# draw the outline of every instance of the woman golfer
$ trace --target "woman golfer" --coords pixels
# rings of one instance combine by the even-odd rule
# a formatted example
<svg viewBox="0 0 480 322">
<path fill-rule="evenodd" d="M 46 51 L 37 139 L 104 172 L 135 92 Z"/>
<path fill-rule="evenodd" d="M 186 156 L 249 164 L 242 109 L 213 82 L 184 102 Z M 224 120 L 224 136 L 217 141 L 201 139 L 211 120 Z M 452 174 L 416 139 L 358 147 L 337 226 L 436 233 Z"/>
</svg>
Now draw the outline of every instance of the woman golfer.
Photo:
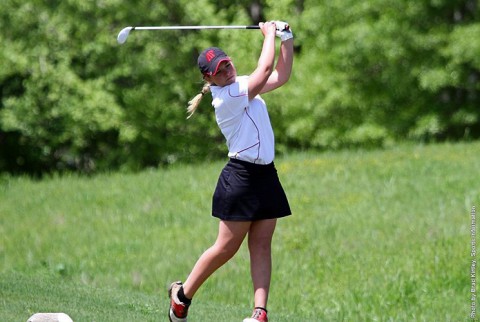
<svg viewBox="0 0 480 322">
<path fill-rule="evenodd" d="M 232 61 L 221 49 L 214 47 L 203 50 L 198 59 L 198 65 L 204 78 L 205 84 L 200 94 L 190 101 L 188 109 L 189 117 L 194 113 L 203 95 L 211 90 L 217 123 L 227 142 L 229 160 L 221 173 L 213 196 L 212 215 L 220 219 L 218 236 L 214 244 L 201 255 L 184 283 L 178 282 L 172 283 L 169 289 L 170 304 L 169 317 L 170 321 L 187 321 L 188 308 L 194 295 L 209 276 L 234 256 L 247 235 L 254 295 L 254 309 L 252 317 L 243 322 L 267 322 L 267 305 L 271 276 L 271 243 L 277 219 L 291 214 L 288 201 L 278 178 L 274 162 L 274 136 L 265 102 L 259 95 L 274 90 L 287 82 L 290 76 L 293 62 L 293 34 L 286 23 L 277 21 L 258 24 L 264 36 L 263 46 L 257 67 L 249 76 L 237 76 L 236 70 Z M 275 66 L 275 35 L 282 39 L 277 62 Z"/>
</svg>

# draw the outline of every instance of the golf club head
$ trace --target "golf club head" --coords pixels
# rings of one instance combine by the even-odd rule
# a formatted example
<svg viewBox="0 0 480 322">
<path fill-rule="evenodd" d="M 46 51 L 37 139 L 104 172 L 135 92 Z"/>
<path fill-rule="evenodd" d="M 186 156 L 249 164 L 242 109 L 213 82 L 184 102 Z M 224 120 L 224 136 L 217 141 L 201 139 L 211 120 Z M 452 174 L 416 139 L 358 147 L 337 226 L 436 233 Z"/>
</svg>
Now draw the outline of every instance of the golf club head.
<svg viewBox="0 0 480 322">
<path fill-rule="evenodd" d="M 121 44 L 125 43 L 126 40 L 130 32 L 130 31 L 134 28 L 130 26 L 122 29 L 119 33 L 117 37 L 117 41 L 120 45 Z"/>
</svg>

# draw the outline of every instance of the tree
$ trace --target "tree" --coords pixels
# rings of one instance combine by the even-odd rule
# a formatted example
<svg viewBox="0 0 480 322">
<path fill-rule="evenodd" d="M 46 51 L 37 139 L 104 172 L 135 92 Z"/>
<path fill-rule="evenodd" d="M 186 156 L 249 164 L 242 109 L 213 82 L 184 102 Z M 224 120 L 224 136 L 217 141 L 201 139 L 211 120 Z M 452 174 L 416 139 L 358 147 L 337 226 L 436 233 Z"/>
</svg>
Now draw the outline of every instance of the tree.
<svg viewBox="0 0 480 322">
<path fill-rule="evenodd" d="M 205 99 L 193 119 L 186 120 L 186 103 L 202 88 L 202 78 L 196 66 L 196 58 L 202 49 L 214 45 L 224 48 L 235 61 L 239 74 L 248 74 L 255 68 L 263 39 L 259 31 L 206 30 L 202 31 L 132 32 L 125 45 L 119 46 L 115 40 L 118 32 L 127 25 L 197 25 L 252 24 L 261 20 L 284 19 L 291 24 L 295 38 L 296 54 L 291 81 L 279 90 L 265 95 L 274 125 L 278 151 L 296 148 L 329 149 L 347 147 L 380 147 L 401 140 L 475 139 L 480 136 L 479 110 L 480 28 L 478 4 L 474 0 L 452 1 L 335 0 L 331 1 L 284 0 L 214 1 L 160 1 L 144 0 L 132 3 L 109 0 L 20 1 L 6 0 L 0 3 L 0 148 L 0 171 L 38 173 L 68 169 L 87 171 L 114 169 L 140 169 L 180 161 L 186 162 L 226 156 L 224 139 L 216 126 L 209 100 Z"/>
<path fill-rule="evenodd" d="M 429 139 L 479 137 L 478 102 L 478 37 L 473 37 L 474 32 L 478 30 L 478 8 L 473 1 L 450 2 L 446 1 L 426 2 L 374 0 L 362 2 L 354 1 L 305 2 L 305 10 L 302 14 L 299 38 L 307 39 L 302 44 L 302 53 L 297 60 L 295 84 L 308 84 L 301 92 L 296 88 L 291 88 L 291 97 L 297 92 L 303 101 L 294 103 L 302 107 L 285 107 L 285 114 L 291 121 L 285 128 L 290 140 L 304 147 L 334 148 L 349 146 L 379 146 L 395 140 L 409 139 Z"/>
</svg>

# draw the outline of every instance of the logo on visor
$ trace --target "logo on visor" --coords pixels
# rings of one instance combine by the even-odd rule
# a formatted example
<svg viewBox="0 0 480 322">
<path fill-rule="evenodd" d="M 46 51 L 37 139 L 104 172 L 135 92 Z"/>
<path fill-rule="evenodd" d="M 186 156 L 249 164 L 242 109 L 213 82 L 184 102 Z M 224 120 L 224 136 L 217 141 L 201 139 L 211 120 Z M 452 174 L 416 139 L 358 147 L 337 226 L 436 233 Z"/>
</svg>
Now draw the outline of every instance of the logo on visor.
<svg viewBox="0 0 480 322">
<path fill-rule="evenodd" d="M 206 54 L 206 58 L 208 62 L 212 62 L 210 61 L 213 60 L 215 58 L 215 54 L 214 50 L 209 50 Z"/>
</svg>

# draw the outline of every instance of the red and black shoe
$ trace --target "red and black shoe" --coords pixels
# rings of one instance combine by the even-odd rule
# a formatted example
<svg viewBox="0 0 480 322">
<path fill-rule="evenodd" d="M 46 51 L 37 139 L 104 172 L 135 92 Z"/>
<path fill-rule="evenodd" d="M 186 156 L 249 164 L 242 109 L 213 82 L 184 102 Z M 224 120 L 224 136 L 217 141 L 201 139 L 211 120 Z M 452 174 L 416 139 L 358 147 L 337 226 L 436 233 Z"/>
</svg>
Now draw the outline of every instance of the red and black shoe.
<svg viewBox="0 0 480 322">
<path fill-rule="evenodd" d="M 268 322 L 267 311 L 265 308 L 257 307 L 256 307 L 253 312 L 252 316 L 249 318 L 244 319 L 243 322 Z"/>
<path fill-rule="evenodd" d="M 168 291 L 169 296 L 170 300 L 169 317 L 170 322 L 187 322 L 187 318 L 189 305 L 186 304 L 180 301 L 178 297 L 178 292 L 182 286 L 182 282 L 178 281 L 171 284 Z"/>
</svg>

